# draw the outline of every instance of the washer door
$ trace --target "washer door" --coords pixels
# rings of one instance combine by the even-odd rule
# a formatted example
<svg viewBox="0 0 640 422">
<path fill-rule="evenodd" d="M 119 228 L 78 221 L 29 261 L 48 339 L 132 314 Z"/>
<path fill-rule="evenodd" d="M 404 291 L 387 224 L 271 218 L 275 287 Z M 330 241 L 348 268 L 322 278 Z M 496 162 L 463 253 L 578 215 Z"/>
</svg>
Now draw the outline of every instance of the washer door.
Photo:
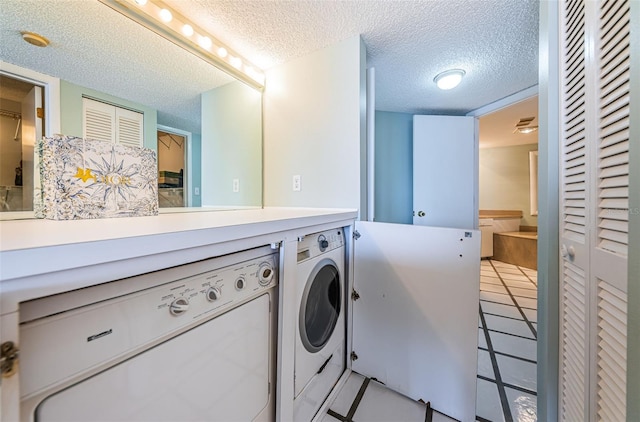
<svg viewBox="0 0 640 422">
<path fill-rule="evenodd" d="M 301 302 L 299 317 L 299 330 L 302 343 L 308 352 L 314 353 L 319 352 L 331 338 L 341 311 L 342 295 L 341 289 L 340 276 L 336 263 L 330 259 L 322 259 L 314 268 L 307 281 Z"/>
</svg>

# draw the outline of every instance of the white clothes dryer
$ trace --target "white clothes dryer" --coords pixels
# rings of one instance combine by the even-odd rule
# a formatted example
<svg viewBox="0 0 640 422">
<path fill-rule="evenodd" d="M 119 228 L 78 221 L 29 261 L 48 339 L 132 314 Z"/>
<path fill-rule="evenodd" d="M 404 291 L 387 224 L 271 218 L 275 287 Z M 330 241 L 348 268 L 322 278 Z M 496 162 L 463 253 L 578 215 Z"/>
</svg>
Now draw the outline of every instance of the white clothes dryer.
<svg viewBox="0 0 640 422">
<path fill-rule="evenodd" d="M 312 419 L 346 368 L 345 279 L 345 240 L 342 228 L 312 234 L 304 237 L 298 242 L 297 293 L 298 316 L 296 335 L 294 387 L 295 391 L 294 406 L 294 421 L 308 421 Z"/>
</svg>

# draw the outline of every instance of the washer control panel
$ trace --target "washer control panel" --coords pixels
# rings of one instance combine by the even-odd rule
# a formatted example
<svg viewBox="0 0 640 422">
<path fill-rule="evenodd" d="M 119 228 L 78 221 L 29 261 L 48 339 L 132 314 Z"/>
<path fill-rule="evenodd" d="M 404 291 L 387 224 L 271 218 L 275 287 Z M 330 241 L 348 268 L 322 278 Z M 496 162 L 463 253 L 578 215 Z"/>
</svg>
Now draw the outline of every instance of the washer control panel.
<svg viewBox="0 0 640 422">
<path fill-rule="evenodd" d="M 339 228 L 316 233 L 305 236 L 298 241 L 298 249 L 297 262 L 301 262 L 337 248 L 344 246 L 345 242 L 343 229 Z"/>
</svg>

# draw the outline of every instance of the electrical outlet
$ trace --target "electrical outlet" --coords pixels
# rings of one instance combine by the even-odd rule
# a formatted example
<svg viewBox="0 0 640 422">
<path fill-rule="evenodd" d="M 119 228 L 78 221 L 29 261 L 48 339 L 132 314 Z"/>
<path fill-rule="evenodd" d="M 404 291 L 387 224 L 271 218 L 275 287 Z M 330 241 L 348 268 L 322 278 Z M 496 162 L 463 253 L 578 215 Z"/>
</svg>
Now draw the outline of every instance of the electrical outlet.
<svg viewBox="0 0 640 422">
<path fill-rule="evenodd" d="M 240 189 L 239 183 L 239 179 L 233 179 L 233 192 L 238 193 Z"/>
<path fill-rule="evenodd" d="M 293 178 L 293 191 L 300 191 L 301 189 L 301 176 L 299 175 L 294 175 Z"/>
<path fill-rule="evenodd" d="M 195 187 L 194 189 L 194 193 L 195 195 L 199 195 L 200 193 L 200 189 L 199 187 Z"/>
</svg>

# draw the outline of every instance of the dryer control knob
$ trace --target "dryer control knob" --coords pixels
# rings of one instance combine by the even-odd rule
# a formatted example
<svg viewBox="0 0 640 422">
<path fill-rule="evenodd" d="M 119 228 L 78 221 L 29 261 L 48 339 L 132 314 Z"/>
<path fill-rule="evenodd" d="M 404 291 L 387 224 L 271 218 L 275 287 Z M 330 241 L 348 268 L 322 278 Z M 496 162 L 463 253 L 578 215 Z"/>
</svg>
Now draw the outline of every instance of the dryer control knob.
<svg viewBox="0 0 640 422">
<path fill-rule="evenodd" d="M 219 288 L 217 287 L 211 287 L 207 290 L 206 294 L 207 300 L 211 301 L 212 302 L 218 300 L 221 296 L 221 292 Z"/>
<path fill-rule="evenodd" d="M 261 286 L 265 286 L 269 284 L 273 278 L 274 274 L 273 268 L 272 268 L 271 264 L 270 264 L 266 262 L 262 264 L 261 265 L 258 273 L 259 277 L 259 283 Z"/>
<path fill-rule="evenodd" d="M 239 277 L 235 282 L 235 289 L 239 291 L 244 289 L 246 284 L 245 280 L 243 277 Z"/>
<path fill-rule="evenodd" d="M 189 303 L 187 299 L 182 297 L 175 299 L 170 305 L 169 310 L 170 308 L 170 313 L 177 316 L 182 314 L 187 311 L 189 307 Z"/>
</svg>

